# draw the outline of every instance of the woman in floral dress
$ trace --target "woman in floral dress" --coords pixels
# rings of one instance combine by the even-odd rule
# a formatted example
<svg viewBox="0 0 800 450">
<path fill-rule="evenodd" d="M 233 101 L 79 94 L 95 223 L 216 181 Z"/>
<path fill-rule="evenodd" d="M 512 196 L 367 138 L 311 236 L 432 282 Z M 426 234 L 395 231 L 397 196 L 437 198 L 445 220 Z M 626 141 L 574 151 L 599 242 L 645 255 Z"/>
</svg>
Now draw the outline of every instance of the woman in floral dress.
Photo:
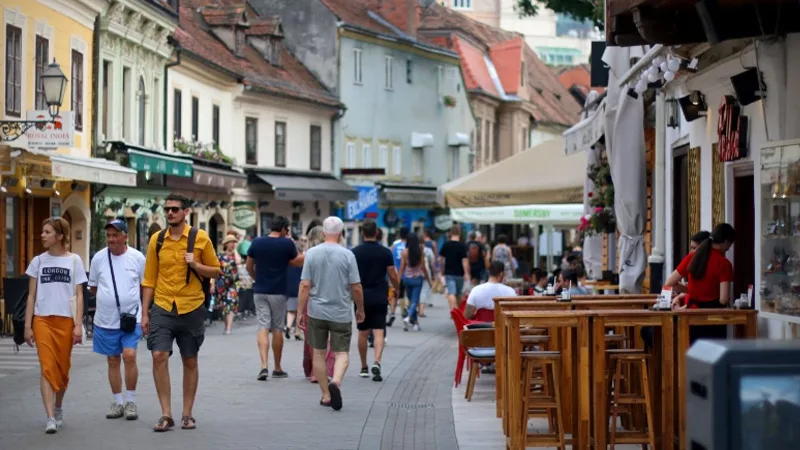
<svg viewBox="0 0 800 450">
<path fill-rule="evenodd" d="M 214 281 L 211 287 L 212 293 L 216 307 L 220 312 L 225 322 L 225 329 L 224 334 L 229 335 L 231 331 L 233 320 L 238 311 L 240 285 L 237 266 L 239 257 L 235 250 L 238 242 L 235 236 L 229 235 L 222 241 L 223 251 L 218 257 L 220 264 L 220 275 Z"/>
</svg>

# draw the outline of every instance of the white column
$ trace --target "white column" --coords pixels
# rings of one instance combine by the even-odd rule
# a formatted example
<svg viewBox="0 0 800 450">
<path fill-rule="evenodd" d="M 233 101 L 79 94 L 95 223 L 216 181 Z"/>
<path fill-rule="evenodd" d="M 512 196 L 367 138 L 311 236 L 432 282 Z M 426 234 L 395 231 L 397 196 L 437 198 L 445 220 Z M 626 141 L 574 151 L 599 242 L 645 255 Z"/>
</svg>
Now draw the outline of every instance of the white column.
<svg viewBox="0 0 800 450">
<path fill-rule="evenodd" d="M 665 119 L 666 111 L 665 94 L 662 90 L 658 90 L 656 97 L 655 140 L 655 161 L 653 173 L 653 193 L 652 220 L 653 246 L 648 263 L 653 264 L 664 264 L 665 236 L 665 225 L 666 221 L 665 208 L 665 153 L 666 123 Z"/>
</svg>

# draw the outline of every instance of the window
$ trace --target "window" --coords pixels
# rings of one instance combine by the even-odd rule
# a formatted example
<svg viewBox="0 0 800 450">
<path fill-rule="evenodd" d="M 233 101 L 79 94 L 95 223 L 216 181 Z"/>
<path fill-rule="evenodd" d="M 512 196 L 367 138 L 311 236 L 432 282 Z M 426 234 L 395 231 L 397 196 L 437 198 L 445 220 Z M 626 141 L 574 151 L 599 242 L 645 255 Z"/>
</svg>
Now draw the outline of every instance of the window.
<svg viewBox="0 0 800 450">
<path fill-rule="evenodd" d="M 402 175 L 402 160 L 401 147 L 395 146 L 393 149 L 394 162 L 393 165 L 393 175 Z"/>
<path fill-rule="evenodd" d="M 173 96 L 173 129 L 174 139 L 180 139 L 182 136 L 182 91 L 175 88 Z"/>
<path fill-rule="evenodd" d="M 218 149 L 220 142 L 220 110 L 219 105 L 212 105 L 212 138 L 214 147 Z"/>
<path fill-rule="evenodd" d="M 258 129 L 257 131 L 258 120 L 255 118 L 246 117 L 246 164 L 257 165 L 257 137 Z"/>
<path fill-rule="evenodd" d="M 483 127 L 483 122 L 480 118 L 476 120 L 475 133 L 475 140 L 474 147 L 476 155 L 478 161 L 480 166 L 483 161 L 489 158 L 484 158 L 483 153 L 483 135 L 482 131 Z"/>
<path fill-rule="evenodd" d="M 286 122 L 275 122 L 275 167 L 286 167 Z"/>
<path fill-rule="evenodd" d="M 380 167 L 384 169 L 384 174 L 388 176 L 389 162 L 389 149 L 387 145 L 379 145 L 380 161 Z"/>
<path fill-rule="evenodd" d="M 362 168 L 371 168 L 372 166 L 371 156 L 372 156 L 371 148 L 370 144 L 362 144 Z"/>
<path fill-rule="evenodd" d="M 161 123 L 160 113 L 161 109 L 159 93 L 161 92 L 161 86 L 158 78 L 154 78 L 152 92 L 148 97 L 149 102 L 151 106 L 152 116 L 152 141 L 156 146 L 160 141 Z"/>
<path fill-rule="evenodd" d="M 199 98 L 194 96 L 193 95 L 191 104 L 192 112 L 192 141 L 199 141 Z"/>
<path fill-rule="evenodd" d="M 423 177 L 423 148 L 414 148 L 412 150 L 414 177 Z"/>
<path fill-rule="evenodd" d="M 21 45 L 22 29 L 7 24 L 6 29 L 6 52 L 5 63 L 6 67 L 5 76 L 5 108 L 6 114 L 18 117 L 21 115 L 21 99 L 22 95 L 21 91 Z"/>
<path fill-rule="evenodd" d="M 131 136 L 131 112 L 132 74 L 130 68 L 125 67 L 123 70 L 122 103 L 123 139 L 129 142 L 132 141 Z"/>
<path fill-rule="evenodd" d="M 110 92 L 109 93 L 110 78 L 112 74 L 111 62 L 104 60 L 102 64 L 102 75 L 103 79 L 102 92 L 102 120 L 101 125 L 102 129 L 101 131 L 104 138 L 109 140 L 109 119 L 111 115 L 110 109 L 111 105 Z"/>
<path fill-rule="evenodd" d="M 321 170 L 321 127 L 317 125 L 311 125 L 310 130 L 310 169 L 318 171 Z"/>
<path fill-rule="evenodd" d="M 385 58 L 385 90 L 393 90 L 393 63 L 394 57 L 386 55 Z"/>
<path fill-rule="evenodd" d="M 450 148 L 450 165 L 448 175 L 449 180 L 454 180 L 459 177 L 460 169 L 460 147 L 456 146 Z"/>
<path fill-rule="evenodd" d="M 346 144 L 346 164 L 345 162 L 347 168 L 353 168 L 356 166 L 355 159 L 356 161 L 355 152 L 355 143 L 350 142 Z"/>
<path fill-rule="evenodd" d="M 406 75 L 407 83 L 411 85 L 413 78 L 413 60 L 411 59 L 407 59 L 406 64 Z"/>
<path fill-rule="evenodd" d="M 472 7 L 472 0 L 453 0 L 453 8 L 456 9 L 471 9 Z"/>
<path fill-rule="evenodd" d="M 83 131 L 83 124 L 84 97 L 83 72 L 84 68 L 83 61 L 83 54 L 73 49 L 72 53 L 71 82 L 71 106 L 74 116 L 74 126 L 76 131 Z"/>
<path fill-rule="evenodd" d="M 361 49 L 354 49 L 354 84 L 362 84 L 362 53 Z"/>
<path fill-rule="evenodd" d="M 35 60 L 35 110 L 44 110 L 48 108 L 45 97 L 42 78 L 41 77 L 48 65 L 49 55 L 49 40 L 41 36 L 37 35 L 36 38 L 35 49 L 36 53 Z"/>
<path fill-rule="evenodd" d="M 139 85 L 139 89 L 137 93 L 138 99 L 138 126 L 139 130 L 138 137 L 138 141 L 139 145 L 143 146 L 145 145 L 146 113 L 146 97 L 145 85 L 143 77 L 140 77 Z"/>
<path fill-rule="evenodd" d="M 443 66 L 438 66 L 437 69 L 437 88 L 439 96 L 440 97 L 445 94 L 444 93 L 444 79 L 445 71 Z"/>
</svg>

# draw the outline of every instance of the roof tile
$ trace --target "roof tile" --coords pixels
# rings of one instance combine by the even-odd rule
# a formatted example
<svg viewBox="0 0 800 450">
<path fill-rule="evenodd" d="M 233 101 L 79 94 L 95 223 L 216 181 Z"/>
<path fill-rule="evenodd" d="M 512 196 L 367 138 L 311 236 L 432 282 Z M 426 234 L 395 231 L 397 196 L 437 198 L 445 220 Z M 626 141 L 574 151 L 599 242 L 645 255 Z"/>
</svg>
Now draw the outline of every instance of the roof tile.
<svg viewBox="0 0 800 450">
<path fill-rule="evenodd" d="M 236 0 L 182 0 L 180 10 L 180 28 L 176 29 L 174 37 L 186 51 L 238 77 L 240 82 L 264 92 L 335 107 L 341 105 L 337 98 L 323 87 L 307 68 L 300 63 L 280 41 L 280 66 L 271 65 L 257 50 L 248 45 L 241 57 L 236 56 L 213 32 L 204 12 L 209 12 L 204 8 L 213 4 L 218 5 L 212 16 L 219 10 L 234 10 L 240 7 L 245 11 L 244 6 Z M 250 23 L 272 35 L 278 30 L 279 21 L 275 18 L 261 18 L 252 10 L 247 8 Z"/>
</svg>

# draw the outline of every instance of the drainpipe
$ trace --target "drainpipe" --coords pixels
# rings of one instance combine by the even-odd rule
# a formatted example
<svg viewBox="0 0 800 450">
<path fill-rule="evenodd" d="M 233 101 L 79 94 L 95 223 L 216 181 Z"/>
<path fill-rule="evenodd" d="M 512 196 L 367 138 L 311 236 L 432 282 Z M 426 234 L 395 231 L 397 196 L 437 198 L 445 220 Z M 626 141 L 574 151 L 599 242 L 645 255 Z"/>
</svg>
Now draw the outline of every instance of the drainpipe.
<svg viewBox="0 0 800 450">
<path fill-rule="evenodd" d="M 342 105 L 337 112 L 332 115 L 331 118 L 330 144 L 331 164 L 332 175 L 336 178 L 342 178 L 340 172 L 338 177 L 336 175 L 337 164 L 335 155 L 336 129 L 335 127 L 337 122 L 344 116 L 347 110 L 346 106 Z M 329 202 L 329 215 L 333 215 L 335 209 L 335 202 Z"/>
<path fill-rule="evenodd" d="M 650 267 L 650 293 L 660 293 L 664 282 L 665 242 L 665 221 L 667 217 L 665 209 L 665 177 L 666 105 L 664 91 L 659 89 L 656 94 L 655 141 L 655 162 L 653 172 L 653 205 L 652 218 L 653 246 L 648 260 Z"/>
<path fill-rule="evenodd" d="M 169 86 L 168 81 L 168 72 L 169 68 L 177 66 L 181 64 L 181 53 L 182 49 L 179 43 L 175 42 L 170 36 L 169 42 L 174 46 L 176 54 L 176 61 L 165 64 L 163 80 L 164 84 L 163 91 L 163 112 L 164 116 L 163 121 L 163 140 L 164 150 L 168 150 L 168 136 L 167 123 Z"/>
</svg>

